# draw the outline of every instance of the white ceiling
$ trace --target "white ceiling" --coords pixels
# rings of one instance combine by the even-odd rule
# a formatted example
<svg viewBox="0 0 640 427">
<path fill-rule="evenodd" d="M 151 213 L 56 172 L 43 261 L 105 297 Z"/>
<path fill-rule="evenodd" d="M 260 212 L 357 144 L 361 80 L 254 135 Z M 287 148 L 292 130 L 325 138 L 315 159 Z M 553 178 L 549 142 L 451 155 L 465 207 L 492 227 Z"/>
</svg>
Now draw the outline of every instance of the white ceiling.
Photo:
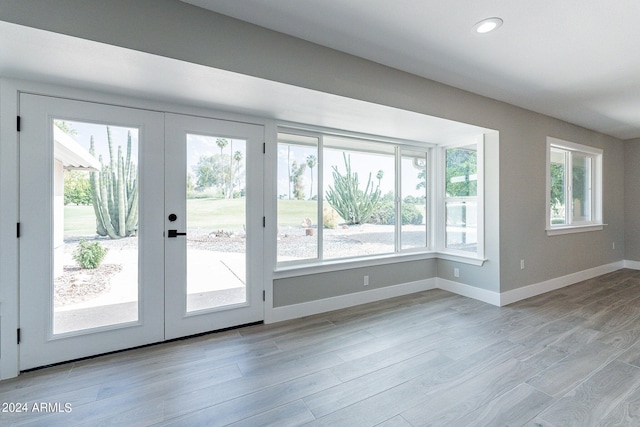
<svg viewBox="0 0 640 427">
<path fill-rule="evenodd" d="M 192 4 L 434 80 L 519 106 L 624 139 L 640 137 L 640 55 L 637 50 L 640 39 L 640 0 L 541 0 L 529 1 L 499 0 L 280 0 L 185 0 Z M 482 19 L 495 16 L 502 18 L 505 24 L 493 33 L 479 35 L 472 32 L 472 26 Z"/>
</svg>

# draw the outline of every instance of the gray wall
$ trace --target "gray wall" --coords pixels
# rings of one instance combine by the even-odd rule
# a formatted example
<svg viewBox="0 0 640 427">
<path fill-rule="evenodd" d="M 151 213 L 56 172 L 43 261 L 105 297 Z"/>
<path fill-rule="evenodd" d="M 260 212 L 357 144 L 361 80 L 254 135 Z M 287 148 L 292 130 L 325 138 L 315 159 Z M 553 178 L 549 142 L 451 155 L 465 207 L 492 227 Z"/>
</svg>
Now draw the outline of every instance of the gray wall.
<svg viewBox="0 0 640 427">
<path fill-rule="evenodd" d="M 501 273 L 501 291 L 506 291 L 624 259 L 624 171 L 624 145 L 620 140 L 593 132 L 546 117 L 529 113 L 520 113 L 507 114 L 508 123 L 500 126 L 501 167 L 500 172 L 501 227 L 500 231 Z M 545 190 L 546 135 L 603 149 L 603 220 L 607 224 L 602 231 L 552 236 L 547 236 L 545 231 L 546 213 Z M 520 270 L 520 259 L 525 259 L 525 270 Z M 616 250 L 612 249 L 612 242 L 616 242 Z"/>
<path fill-rule="evenodd" d="M 633 261 L 640 261 L 640 138 L 626 141 L 624 153 L 625 157 L 624 168 L 625 180 L 624 184 L 625 204 L 625 259 Z"/>
<path fill-rule="evenodd" d="M 287 278 L 275 280 L 274 284 L 273 307 L 279 307 L 359 292 L 389 286 L 423 280 L 436 277 L 437 273 L 436 259 L 406 262 L 390 265 L 373 266 Z M 369 275 L 369 283 L 368 287 L 363 287 L 363 279 L 365 275 Z"/>
<path fill-rule="evenodd" d="M 461 282 L 495 291 L 506 291 L 623 259 L 624 238 L 623 165 L 624 148 L 622 141 L 529 111 L 428 80 L 329 49 L 171 0 L 112 0 L 108 2 L 86 2 L 78 0 L 20 0 L 0 2 L 0 19 L 245 74 L 463 122 L 498 130 L 500 137 L 498 152 L 489 161 L 498 162 L 491 170 L 495 188 L 487 188 L 487 256 L 491 258 L 483 267 L 461 266 Z M 604 231 L 549 237 L 545 233 L 545 144 L 547 135 L 604 149 L 604 221 L 609 224 Z M 438 274 L 448 279 L 454 265 L 447 261 L 438 261 Z M 290 286 L 290 280 L 277 283 L 278 288 Z M 520 259 L 525 259 L 526 268 L 520 271 Z M 316 297 L 310 294 L 295 301 Z M 615 251 L 610 248 L 613 241 L 617 243 Z M 312 282 L 322 277 L 304 279 Z"/>
</svg>

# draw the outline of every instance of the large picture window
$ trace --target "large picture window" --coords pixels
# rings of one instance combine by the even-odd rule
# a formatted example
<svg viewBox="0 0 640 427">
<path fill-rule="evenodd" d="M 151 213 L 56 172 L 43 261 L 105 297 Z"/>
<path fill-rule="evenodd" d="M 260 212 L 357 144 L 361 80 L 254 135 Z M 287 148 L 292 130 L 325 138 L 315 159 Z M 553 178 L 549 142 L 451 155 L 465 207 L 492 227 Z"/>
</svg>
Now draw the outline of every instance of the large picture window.
<svg viewBox="0 0 640 427">
<path fill-rule="evenodd" d="M 277 142 L 277 266 L 326 264 L 336 261 L 435 252 L 454 260 L 476 262 L 484 257 L 483 202 L 483 136 L 470 137 L 454 145 L 437 146 L 424 143 L 401 141 L 320 130 L 303 130 L 292 128 L 279 128 Z"/>
<path fill-rule="evenodd" d="M 402 144 L 328 134 L 283 129 L 278 133 L 277 210 L 278 219 L 277 242 L 277 261 L 281 265 L 391 254 L 406 251 L 423 251 L 428 248 L 427 223 L 427 162 L 428 148 L 406 147 Z"/>
<path fill-rule="evenodd" d="M 547 229 L 549 234 L 555 234 L 579 231 L 588 231 L 595 227 L 601 229 L 602 225 L 601 204 L 601 178 L 602 150 L 553 138 L 547 138 Z"/>
</svg>

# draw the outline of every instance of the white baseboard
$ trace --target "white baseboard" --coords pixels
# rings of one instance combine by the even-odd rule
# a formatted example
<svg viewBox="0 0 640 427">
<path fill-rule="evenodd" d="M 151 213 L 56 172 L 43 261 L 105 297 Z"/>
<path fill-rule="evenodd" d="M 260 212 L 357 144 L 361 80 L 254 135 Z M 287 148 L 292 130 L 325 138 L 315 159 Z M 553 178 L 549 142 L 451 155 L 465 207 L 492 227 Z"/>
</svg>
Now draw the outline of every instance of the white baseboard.
<svg viewBox="0 0 640 427">
<path fill-rule="evenodd" d="M 282 307 L 274 308 L 265 312 L 265 323 L 272 323 L 299 318 L 381 300 L 437 288 L 497 306 L 503 306 L 564 287 L 624 268 L 640 269 L 640 262 L 624 260 L 596 267 L 502 293 L 487 290 L 461 283 L 439 278 L 434 278 L 349 294 Z"/>
<path fill-rule="evenodd" d="M 461 283 L 452 281 L 446 279 L 438 278 L 437 281 L 437 287 L 444 290 L 463 296 L 471 298 L 498 306 L 500 305 L 500 294 L 497 292 L 487 290 Z"/>
<path fill-rule="evenodd" d="M 499 306 L 503 306 L 525 299 L 558 289 L 586 280 L 624 268 L 626 265 L 626 261 L 619 261 L 614 263 L 604 265 L 581 271 L 567 275 L 555 278 L 542 282 L 526 286 L 513 290 L 501 293 Z"/>
<path fill-rule="evenodd" d="M 401 284 L 338 296 L 324 299 L 311 301 L 287 306 L 274 308 L 265 312 L 265 323 L 273 323 L 345 308 L 395 297 L 437 288 L 437 278 L 431 278 L 423 280 Z"/>
<path fill-rule="evenodd" d="M 627 268 L 636 270 L 640 270 L 640 261 L 625 260 L 624 263 L 624 268 Z"/>
</svg>

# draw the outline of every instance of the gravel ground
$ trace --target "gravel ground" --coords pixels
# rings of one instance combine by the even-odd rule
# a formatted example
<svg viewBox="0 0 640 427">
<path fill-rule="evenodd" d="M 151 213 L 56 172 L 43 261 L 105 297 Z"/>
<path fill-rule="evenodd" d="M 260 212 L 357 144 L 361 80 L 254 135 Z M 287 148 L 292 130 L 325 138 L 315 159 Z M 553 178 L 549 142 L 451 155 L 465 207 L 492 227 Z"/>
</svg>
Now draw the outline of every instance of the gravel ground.
<svg viewBox="0 0 640 427">
<path fill-rule="evenodd" d="M 324 237 L 323 242 L 325 259 L 389 253 L 394 251 L 394 226 L 365 224 L 323 230 Z M 109 290 L 110 278 L 121 270 L 121 266 L 112 264 L 104 264 L 94 270 L 83 270 L 76 266 L 65 266 L 63 275 L 55 280 L 55 306 L 84 301 Z M 307 235 L 305 229 L 298 227 L 286 227 L 279 230 L 278 243 L 278 257 L 283 260 L 312 258 L 316 257 L 317 247 L 317 229 L 313 229 L 313 235 Z M 246 237 L 244 233 L 231 233 L 223 231 L 205 232 L 198 230 L 188 230 L 187 247 L 203 250 L 232 253 L 245 253 Z M 136 237 L 114 240 L 103 237 L 94 238 L 111 251 L 136 249 L 139 241 Z M 424 226 L 403 226 L 403 244 L 421 246 L 424 238 Z M 65 253 L 72 254 L 81 238 L 65 238 Z"/>
<path fill-rule="evenodd" d="M 111 264 L 103 264 L 95 269 L 85 269 L 75 266 L 64 266 L 63 270 L 63 275 L 56 278 L 54 282 L 54 305 L 56 307 L 85 301 L 110 290 L 110 278 L 122 270 L 122 266 Z"/>
<path fill-rule="evenodd" d="M 390 253 L 394 252 L 395 248 L 394 225 L 382 225 L 364 224 L 339 227 L 335 229 L 323 229 L 323 254 L 325 259 L 329 259 Z M 317 257 L 317 236 L 307 236 L 304 229 L 296 227 L 288 227 L 280 230 L 278 238 L 278 256 L 283 259 L 292 258 L 303 259 Z M 409 246 L 414 247 L 424 246 L 425 226 L 403 226 L 402 242 L 405 247 Z"/>
</svg>

